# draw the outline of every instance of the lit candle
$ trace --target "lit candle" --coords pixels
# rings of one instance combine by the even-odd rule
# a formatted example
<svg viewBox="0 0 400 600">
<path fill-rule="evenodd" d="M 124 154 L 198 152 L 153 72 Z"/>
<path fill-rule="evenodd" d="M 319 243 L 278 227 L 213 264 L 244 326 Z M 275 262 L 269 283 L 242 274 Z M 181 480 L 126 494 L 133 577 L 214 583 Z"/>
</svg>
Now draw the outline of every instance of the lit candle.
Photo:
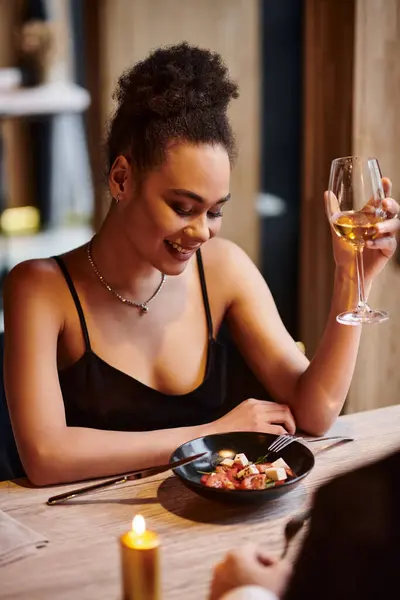
<svg viewBox="0 0 400 600">
<path fill-rule="evenodd" d="M 120 537 L 121 548 L 122 577 L 123 585 L 123 596 L 124 600 L 161 600 L 160 586 L 159 539 L 156 533 L 146 529 L 145 519 L 140 515 L 136 515 L 132 522 L 132 529 Z"/>
</svg>

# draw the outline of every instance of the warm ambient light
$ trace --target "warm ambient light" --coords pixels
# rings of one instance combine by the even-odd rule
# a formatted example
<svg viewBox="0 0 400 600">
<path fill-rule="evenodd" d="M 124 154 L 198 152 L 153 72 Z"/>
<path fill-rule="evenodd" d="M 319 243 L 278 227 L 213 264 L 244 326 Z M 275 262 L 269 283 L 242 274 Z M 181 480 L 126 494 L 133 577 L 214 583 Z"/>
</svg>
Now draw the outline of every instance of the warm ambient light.
<svg viewBox="0 0 400 600">
<path fill-rule="evenodd" d="M 218 455 L 223 458 L 233 458 L 236 454 L 236 452 L 232 450 L 224 449 L 223 449 L 218 452 Z"/>
<path fill-rule="evenodd" d="M 1 232 L 7 235 L 15 235 L 36 233 L 40 227 L 40 214 L 37 208 L 32 206 L 21 206 L 5 209 L 0 215 L 0 228 Z"/>
<path fill-rule="evenodd" d="M 145 518 L 141 515 L 137 515 L 133 518 L 132 525 L 132 529 L 135 534 L 139 536 L 143 535 L 146 529 Z"/>
</svg>

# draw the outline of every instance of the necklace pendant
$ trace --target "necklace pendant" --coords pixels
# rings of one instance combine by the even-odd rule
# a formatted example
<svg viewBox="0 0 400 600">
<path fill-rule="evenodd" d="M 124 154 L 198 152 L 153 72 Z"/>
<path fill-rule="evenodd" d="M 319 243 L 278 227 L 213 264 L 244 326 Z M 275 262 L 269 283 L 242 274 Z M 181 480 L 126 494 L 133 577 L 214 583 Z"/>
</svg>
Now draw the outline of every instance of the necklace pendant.
<svg viewBox="0 0 400 600">
<path fill-rule="evenodd" d="M 166 278 L 165 273 L 162 273 L 161 281 L 157 288 L 151 297 L 143 303 L 135 302 L 129 299 L 125 298 L 109 285 L 99 271 L 96 265 L 93 260 L 91 252 L 92 245 L 93 239 L 87 244 L 87 256 L 90 264 L 94 272 L 106 289 L 122 302 L 128 305 L 139 309 L 141 314 L 147 314 L 149 309 L 148 310 L 148 305 L 160 292 L 165 282 Z"/>
</svg>

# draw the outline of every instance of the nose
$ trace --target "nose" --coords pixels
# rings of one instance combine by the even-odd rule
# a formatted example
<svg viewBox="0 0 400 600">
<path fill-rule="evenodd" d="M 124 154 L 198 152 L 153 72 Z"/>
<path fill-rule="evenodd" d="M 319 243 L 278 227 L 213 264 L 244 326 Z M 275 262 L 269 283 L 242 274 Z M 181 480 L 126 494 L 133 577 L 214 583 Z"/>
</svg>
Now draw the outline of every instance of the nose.
<svg viewBox="0 0 400 600">
<path fill-rule="evenodd" d="M 194 241 L 198 243 L 204 243 L 210 239 L 211 235 L 210 230 L 208 224 L 207 215 L 199 215 L 195 220 L 191 221 L 190 225 L 187 226 L 184 231 L 186 235 Z"/>
</svg>

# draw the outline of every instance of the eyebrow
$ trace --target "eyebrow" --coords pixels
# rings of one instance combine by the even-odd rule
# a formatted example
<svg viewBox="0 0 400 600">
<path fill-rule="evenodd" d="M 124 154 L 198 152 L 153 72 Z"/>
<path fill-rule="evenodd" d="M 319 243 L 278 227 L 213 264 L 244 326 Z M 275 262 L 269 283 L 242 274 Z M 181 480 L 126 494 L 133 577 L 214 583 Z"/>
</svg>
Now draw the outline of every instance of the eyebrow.
<svg viewBox="0 0 400 600">
<path fill-rule="evenodd" d="M 169 190 L 175 194 L 175 195 L 190 198 L 190 199 L 200 203 L 205 203 L 205 199 L 199 195 L 189 190 L 183 189 L 171 189 L 173 190 Z M 215 203 L 217 204 L 224 203 L 230 200 L 231 196 L 230 192 L 228 195 L 220 199 Z"/>
</svg>

